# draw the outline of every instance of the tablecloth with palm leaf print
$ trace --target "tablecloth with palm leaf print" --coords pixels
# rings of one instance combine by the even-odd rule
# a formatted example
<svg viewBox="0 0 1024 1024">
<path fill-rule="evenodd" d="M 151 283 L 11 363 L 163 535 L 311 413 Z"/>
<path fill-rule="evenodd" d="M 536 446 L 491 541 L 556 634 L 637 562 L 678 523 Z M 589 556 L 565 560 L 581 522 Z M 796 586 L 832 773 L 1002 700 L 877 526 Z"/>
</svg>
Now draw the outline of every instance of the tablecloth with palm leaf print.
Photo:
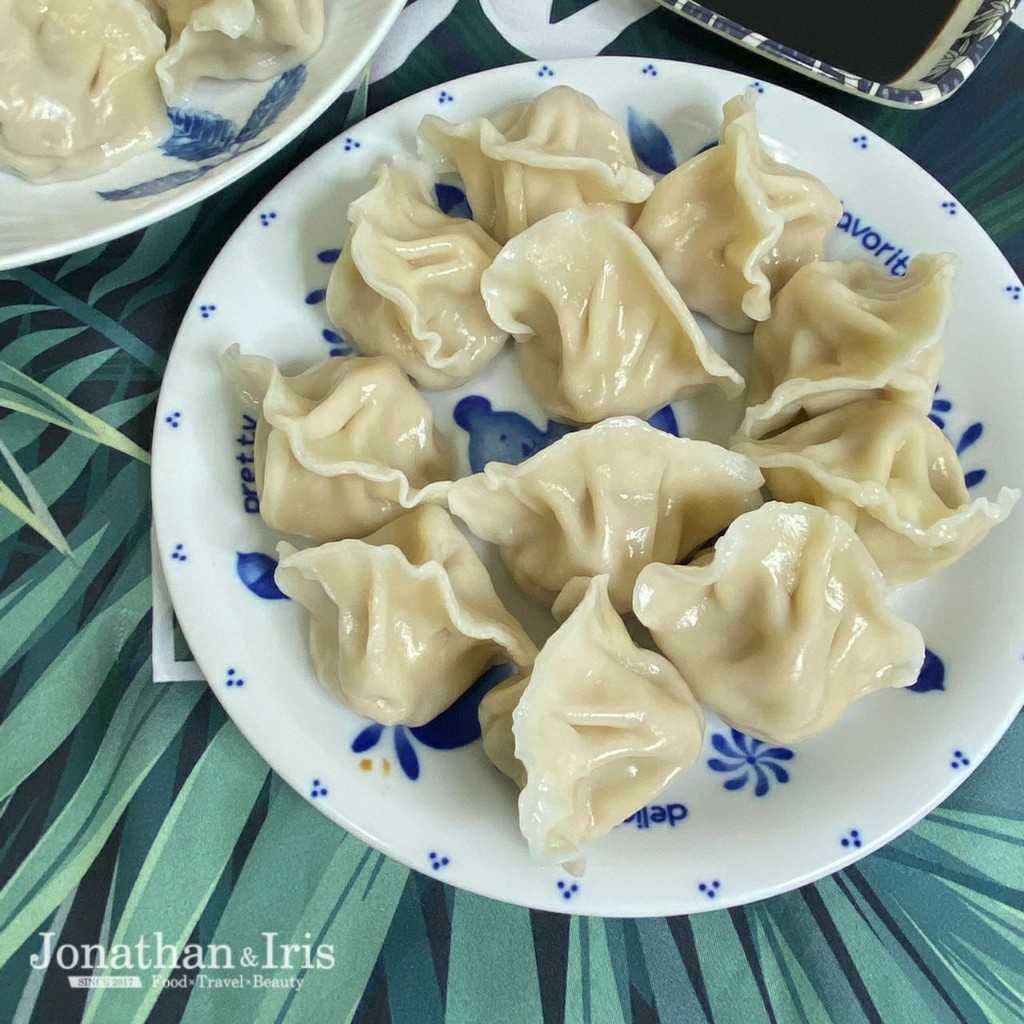
<svg viewBox="0 0 1024 1024">
<path fill-rule="evenodd" d="M 1013 25 L 974 78 L 949 103 L 918 113 L 876 107 L 797 78 L 699 30 L 645 0 L 417 0 L 408 7 L 374 64 L 369 87 L 349 93 L 285 152 L 216 197 L 135 235 L 62 259 L 0 275 L 0 797 L 0 1022 L 238 1021 L 550 1022 L 931 1022 L 1024 1020 L 1024 723 L 1018 720 L 991 756 L 944 805 L 903 837 L 836 876 L 752 906 L 671 919 L 607 920 L 533 912 L 457 891 L 382 856 L 341 831 L 278 780 L 235 729 L 203 682 L 153 683 L 148 456 L 156 394 L 177 323 L 211 260 L 258 198 L 300 160 L 363 114 L 460 74 L 521 60 L 603 52 L 683 59 L 726 67 L 812 95 L 883 135 L 935 175 L 982 223 L 1020 273 L 1024 268 L 1024 31 Z M 32 967 L 47 932 L 55 943 L 111 945 L 161 933 L 167 944 L 222 942 L 239 950 L 269 930 L 283 941 L 329 943 L 337 958 L 332 970 L 278 970 L 290 987 L 258 990 L 210 987 L 217 972 L 164 962 L 136 989 L 73 989 L 62 966 Z"/>
</svg>

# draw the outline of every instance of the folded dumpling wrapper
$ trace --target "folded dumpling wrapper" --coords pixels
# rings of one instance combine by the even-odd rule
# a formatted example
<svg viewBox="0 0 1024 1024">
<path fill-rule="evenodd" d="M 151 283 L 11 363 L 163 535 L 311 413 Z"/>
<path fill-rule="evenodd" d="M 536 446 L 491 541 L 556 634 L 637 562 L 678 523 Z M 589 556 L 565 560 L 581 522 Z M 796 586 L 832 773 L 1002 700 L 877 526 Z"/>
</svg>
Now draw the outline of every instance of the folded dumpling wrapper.
<svg viewBox="0 0 1024 1024">
<path fill-rule="evenodd" d="M 434 201 L 434 175 L 425 164 L 398 159 L 377 169 L 377 182 L 371 190 L 349 205 L 350 233 L 327 285 L 327 310 L 330 320 L 364 355 L 389 355 L 424 388 L 445 389 L 459 386 L 477 374 L 500 352 L 509 335 L 490 320 L 480 293 L 480 278 L 500 248 L 474 221 L 442 214 Z"/>
<path fill-rule="evenodd" d="M 275 580 L 280 589 L 310 612 L 310 652 L 320 682 L 354 711 L 383 724 L 423 725 L 445 710 L 473 684 L 490 664 L 509 661 L 528 666 L 537 654 L 535 646 L 498 597 L 483 563 L 444 508 L 423 505 L 362 540 L 343 540 L 300 551 L 281 541 Z"/>
<path fill-rule="evenodd" d="M 528 102 L 516 104 L 490 117 L 476 117 L 456 125 L 432 114 L 425 117 L 419 127 L 420 151 L 439 160 L 443 168 L 459 172 L 475 219 L 497 241 L 504 243 L 544 217 L 571 208 L 596 207 L 625 223 L 631 223 L 654 187 L 651 179 L 639 169 L 625 128 L 598 107 L 593 99 L 567 86 L 555 86 Z"/>
<path fill-rule="evenodd" d="M 49 181 L 80 178 L 103 171 L 156 144 L 170 133 L 171 125 L 155 72 L 156 63 L 164 53 L 165 37 L 144 3 L 137 0 L 6 0 L 0 6 L 0 171 L 10 170 L 32 181 Z"/>
<path fill-rule="evenodd" d="M 609 573 L 609 591 L 614 608 L 628 610 L 636 575 L 644 565 L 654 561 L 675 562 L 725 528 L 736 516 L 760 504 L 761 473 L 746 458 L 709 442 L 672 436 L 633 417 L 619 417 L 565 436 L 518 465 L 490 462 L 482 472 L 453 482 L 448 493 L 449 508 L 478 537 L 497 546 L 513 578 L 530 595 L 555 606 L 556 616 L 565 618 L 589 577 Z"/>
<path fill-rule="evenodd" d="M 751 90 L 726 102 L 719 144 L 684 163 L 658 182 L 635 227 L 689 307 L 729 330 L 747 332 L 769 317 L 771 293 L 785 284 L 799 266 L 821 258 L 826 238 L 842 216 L 842 204 L 817 177 L 770 157 L 762 143 L 757 128 L 753 95 Z"/>
<path fill-rule="evenodd" d="M 481 280 L 484 299 L 493 322 L 515 335 L 517 360 L 525 382 L 550 418 L 584 425 L 617 415 L 647 416 L 677 398 L 717 385 L 728 399 L 740 394 L 744 379 L 711 346 L 697 322 L 644 245 L 629 228 L 601 213 L 574 209 L 543 219 L 506 244 Z"/>
<path fill-rule="evenodd" d="M 1009 514 L 1021 492 L 1003 487 L 994 501 L 984 497 L 971 498 L 956 450 L 937 425 L 924 414 L 892 401 L 877 399 L 851 403 L 792 427 L 767 440 L 739 442 L 733 447 L 760 466 L 771 494 L 782 501 L 811 501 L 849 522 L 892 585 L 901 585 L 928 576 L 956 562 Z"/>
<path fill-rule="evenodd" d="M 737 729 L 766 741 L 789 745 L 833 726 L 855 700 L 878 689 L 913 685 L 924 661 L 924 642 L 918 628 L 897 618 L 885 605 L 886 583 L 866 548 L 846 522 L 823 509 L 804 503 L 771 502 L 738 518 L 715 545 L 713 556 L 696 565 L 651 564 L 639 573 L 634 593 L 633 612 L 650 630 L 658 647 L 684 676 L 699 701 Z"/>
<path fill-rule="evenodd" d="M 924 414 L 929 411 L 943 357 L 941 339 L 952 305 L 957 259 L 949 254 L 921 254 L 912 260 L 904 277 L 864 261 L 812 263 L 800 269 L 774 299 L 771 319 L 755 329 L 746 413 L 738 435 L 758 439 L 791 424 L 802 414 L 813 416 L 859 399 L 886 396 Z"/>
<path fill-rule="evenodd" d="M 170 36 L 167 52 L 157 64 L 157 72 L 169 104 L 178 101 L 198 79 L 205 77 L 228 80 L 264 80 L 273 78 L 303 62 L 321 47 L 325 26 L 325 0 L 155 0 L 155 4 L 164 10 L 169 24 Z"/>
<path fill-rule="evenodd" d="M 581 875 L 586 864 L 579 846 L 604 835 L 661 793 L 696 761 L 702 745 L 704 715 L 681 675 L 663 655 L 636 646 L 609 599 L 607 575 L 590 580 L 582 599 L 561 627 L 549 638 L 528 673 L 508 680 L 485 696 L 479 709 L 485 750 L 496 766 L 520 785 L 519 824 L 535 858 L 560 865 L 571 874 Z"/>
<path fill-rule="evenodd" d="M 319 542 L 366 535 L 425 500 L 443 501 L 444 483 L 451 476 L 451 458 L 446 444 L 435 428 L 431 409 L 392 359 L 382 357 L 328 358 L 296 376 L 283 376 L 270 358 L 243 354 L 235 344 L 221 356 L 225 373 L 258 407 L 254 470 L 261 515 L 273 528 Z"/>
</svg>

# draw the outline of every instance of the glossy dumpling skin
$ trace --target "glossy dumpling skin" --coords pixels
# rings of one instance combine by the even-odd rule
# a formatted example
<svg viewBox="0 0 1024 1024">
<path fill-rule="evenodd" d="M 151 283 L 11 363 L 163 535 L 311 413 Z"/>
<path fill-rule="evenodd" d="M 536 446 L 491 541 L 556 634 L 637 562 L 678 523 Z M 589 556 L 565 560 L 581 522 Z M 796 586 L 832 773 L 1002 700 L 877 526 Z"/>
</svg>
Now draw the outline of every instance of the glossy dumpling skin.
<svg viewBox="0 0 1024 1024">
<path fill-rule="evenodd" d="M 327 310 L 330 320 L 365 354 L 390 355 L 418 384 L 431 389 L 454 388 L 474 377 L 497 355 L 507 340 L 507 332 L 493 325 L 480 295 L 480 278 L 500 248 L 475 222 L 442 214 L 433 201 L 433 177 L 428 166 L 407 160 L 379 166 L 376 186 L 349 206 L 350 235 L 327 283 Z"/>
<path fill-rule="evenodd" d="M 28 179 L 42 181 L 80 178 L 99 172 L 157 144 L 171 129 L 165 106 L 154 72 L 155 63 L 164 51 L 165 37 L 143 4 L 134 0 L 0 0 L 0 170 L 8 169 Z"/>
<path fill-rule="evenodd" d="M 491 663 L 510 660 L 522 666 L 532 663 L 537 649 L 496 595 L 484 565 L 446 511 L 436 506 L 420 506 L 362 540 L 343 540 L 300 551 L 283 541 L 278 546 L 280 561 L 274 577 L 280 589 L 310 612 L 310 650 L 319 681 L 354 711 L 384 724 L 422 725 L 434 718 L 461 696 Z"/>
<path fill-rule="evenodd" d="M 443 167 L 459 172 L 475 219 L 493 238 L 503 243 L 550 214 L 577 207 L 598 207 L 623 222 L 633 223 L 640 205 L 651 193 L 654 183 L 639 169 L 625 129 L 587 96 L 566 86 L 553 87 L 529 102 L 516 104 L 489 118 L 477 117 L 456 125 L 431 114 L 423 119 L 419 131 L 421 151 L 439 158 Z"/>
<path fill-rule="evenodd" d="M 837 225 L 843 211 L 840 202 L 815 176 L 769 157 L 758 135 L 753 97 L 750 92 L 726 102 L 719 144 L 679 166 L 657 184 L 635 227 L 691 309 L 701 312 L 729 331 L 747 332 L 770 316 L 770 296 L 803 264 L 821 258 L 827 234 Z"/>
<path fill-rule="evenodd" d="M 924 643 L 917 628 L 896 618 L 884 605 L 885 583 L 867 550 L 846 522 L 811 504 L 770 502 L 736 520 L 715 546 L 713 557 L 691 566 L 650 565 L 638 576 L 633 605 L 636 615 L 651 631 L 657 645 L 686 678 L 698 700 L 735 728 L 766 741 L 789 745 L 834 725 L 854 701 L 877 689 L 914 684 L 924 659 Z"/>
<path fill-rule="evenodd" d="M 522 788 L 519 803 L 520 828 L 537 860 L 558 864 L 575 876 L 583 873 L 585 862 L 579 847 L 605 834 L 658 795 L 694 764 L 702 745 L 704 715 L 683 678 L 665 657 L 635 645 L 607 596 L 607 576 L 591 580 L 579 605 L 543 647 L 531 670 L 518 679 L 513 678 L 486 695 L 479 708 L 486 754 Z"/>
<path fill-rule="evenodd" d="M 491 461 L 482 472 L 456 481 L 448 493 L 449 507 L 479 538 L 495 544 L 514 579 L 530 595 L 551 605 L 568 584 L 570 589 L 555 608 L 566 612 L 579 593 L 580 582 L 601 574 L 610 574 L 609 590 L 613 606 L 621 611 L 629 608 L 634 580 L 641 567 L 652 561 L 675 562 L 724 528 L 738 515 L 760 504 L 761 473 L 746 459 L 709 442 L 674 437 L 631 417 L 620 417 L 565 436 L 517 466 Z"/>
<path fill-rule="evenodd" d="M 320 542 L 369 534 L 428 497 L 433 483 L 447 480 L 451 474 L 450 452 L 434 427 L 432 411 L 392 360 L 382 357 L 330 358 L 293 377 L 282 375 L 270 358 L 242 354 L 236 344 L 221 357 L 225 373 L 258 408 L 253 469 L 262 517 L 273 528 Z"/>
<path fill-rule="evenodd" d="M 1003 487 L 994 502 L 982 497 L 971 499 L 955 449 L 939 428 L 926 416 L 894 402 L 879 399 L 852 403 L 801 423 L 767 440 L 739 443 L 734 447 L 760 466 L 772 495 L 783 501 L 810 501 L 849 521 L 891 584 L 900 585 L 935 573 L 959 559 L 1009 514 L 1020 493 Z"/>
<path fill-rule="evenodd" d="M 906 276 L 898 277 L 868 262 L 820 262 L 801 268 L 775 298 L 771 320 L 755 329 L 747 409 L 739 434 L 756 439 L 788 425 L 803 413 L 812 416 L 861 398 L 888 397 L 923 413 L 928 413 L 942 361 L 941 337 L 952 305 L 957 260 L 948 254 L 921 254 L 911 261 Z"/>
<path fill-rule="evenodd" d="M 506 244 L 480 281 L 487 309 L 494 322 L 515 335 L 517 360 L 528 387 L 551 418 L 583 425 L 626 413 L 646 417 L 675 398 L 716 384 L 730 398 L 742 391 L 743 379 L 710 345 L 697 323 L 649 253 L 629 228 L 601 213 L 573 210 L 549 216 Z"/>
<path fill-rule="evenodd" d="M 166 13 L 171 34 L 167 53 L 157 65 L 157 72 L 169 102 L 180 95 L 199 78 L 266 80 L 296 66 L 319 49 L 324 35 L 324 0 L 155 0 Z"/>
</svg>

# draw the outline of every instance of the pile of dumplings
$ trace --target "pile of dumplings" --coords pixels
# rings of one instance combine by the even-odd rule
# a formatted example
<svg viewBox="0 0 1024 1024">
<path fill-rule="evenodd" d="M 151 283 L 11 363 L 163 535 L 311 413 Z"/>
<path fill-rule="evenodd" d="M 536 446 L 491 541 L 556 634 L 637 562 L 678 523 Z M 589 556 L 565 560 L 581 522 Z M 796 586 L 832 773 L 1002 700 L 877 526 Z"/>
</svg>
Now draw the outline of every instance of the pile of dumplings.
<svg viewBox="0 0 1024 1024">
<path fill-rule="evenodd" d="M 320 49 L 324 33 L 324 0 L 0 0 L 0 171 L 9 170 L 29 180 L 42 182 L 87 177 L 159 144 L 172 131 L 167 106 L 178 106 L 198 79 L 267 80 L 296 66 Z"/>
<path fill-rule="evenodd" d="M 842 214 L 838 200 L 815 177 L 770 158 L 759 138 L 750 94 L 726 102 L 720 142 L 656 182 L 638 167 L 625 130 L 584 94 L 559 86 L 496 115 L 454 124 L 428 115 L 418 131 L 424 161 L 397 159 L 378 168 L 375 186 L 349 207 L 350 234 L 326 291 L 329 316 L 364 355 L 328 360 L 295 377 L 284 377 L 270 360 L 229 349 L 223 360 L 227 374 L 259 407 L 256 473 L 262 514 L 273 528 L 317 542 L 303 551 L 281 542 L 277 585 L 309 611 L 311 655 L 321 684 L 359 713 L 386 724 L 420 725 L 450 706 L 492 662 L 514 662 L 519 671 L 484 696 L 479 712 L 486 756 L 519 788 L 520 827 L 535 857 L 578 874 L 585 867 L 581 847 L 631 816 L 691 767 L 701 751 L 705 707 L 746 734 L 788 745 L 832 726 L 855 700 L 875 690 L 914 683 L 925 656 L 921 633 L 885 606 L 890 588 L 933 574 L 961 556 L 1011 511 L 1017 492 L 970 500 L 954 449 L 927 416 L 941 362 L 941 333 L 951 305 L 954 259 L 945 255 L 918 255 L 903 278 L 870 264 L 823 261 L 825 239 Z M 491 462 L 480 472 L 453 481 L 450 454 L 418 389 L 451 389 L 469 381 L 500 352 L 511 334 L 522 378 L 549 417 L 577 428 L 517 465 Z M 659 431 L 643 420 L 666 404 L 709 389 L 731 399 L 746 388 L 746 413 L 731 448 Z M 499 598 L 484 565 L 455 519 L 498 551 L 516 585 L 550 610 L 558 626 L 539 650 Z M 731 331 L 754 335 L 750 384 L 707 342 L 696 312 Z M 448 217 L 433 201 L 437 174 L 459 174 L 475 219 Z"/>
</svg>

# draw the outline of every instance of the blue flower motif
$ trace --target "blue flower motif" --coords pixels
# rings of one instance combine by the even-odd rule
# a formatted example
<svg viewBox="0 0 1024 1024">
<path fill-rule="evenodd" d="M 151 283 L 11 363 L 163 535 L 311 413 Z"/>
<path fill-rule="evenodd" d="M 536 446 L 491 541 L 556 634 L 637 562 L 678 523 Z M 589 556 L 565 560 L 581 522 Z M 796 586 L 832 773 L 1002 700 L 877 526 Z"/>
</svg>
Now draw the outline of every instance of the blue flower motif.
<svg viewBox="0 0 1024 1024">
<path fill-rule="evenodd" d="M 945 397 L 940 397 L 941 385 L 937 385 L 928 417 L 948 435 L 947 424 L 948 414 L 953 410 L 953 402 Z M 977 443 L 983 434 L 984 428 L 981 422 L 975 421 L 967 426 L 958 438 L 950 437 L 958 456 Z M 987 470 L 980 468 L 965 472 L 965 484 L 968 489 L 972 489 L 982 482 L 987 475 Z"/>
<path fill-rule="evenodd" d="M 320 337 L 329 347 L 329 356 L 345 356 L 353 354 L 354 350 L 351 344 L 336 330 L 331 326 L 322 326 L 320 332 Z M 306 293 L 304 300 L 305 304 L 312 307 L 323 306 L 326 301 L 327 291 L 326 284 L 322 287 L 318 287 Z M 341 256 L 342 248 L 332 248 L 319 251 L 315 254 L 317 262 L 326 266 L 332 266 Z M 326 318 L 325 311 L 321 310 Z"/>
<path fill-rule="evenodd" d="M 482 674 L 472 687 L 442 713 L 426 724 L 417 727 L 393 726 L 393 740 L 396 758 L 406 777 L 412 781 L 418 780 L 420 773 L 420 763 L 413 739 L 427 747 L 437 750 L 447 750 L 469 745 L 481 736 L 478 712 L 480 701 L 487 692 L 514 672 L 515 665 L 501 664 L 492 667 Z M 371 722 L 360 730 L 351 743 L 350 748 L 353 753 L 360 754 L 375 748 L 388 728 L 380 723 Z"/>
<path fill-rule="evenodd" d="M 941 429 L 945 429 L 945 415 L 949 413 L 953 407 L 952 401 L 944 397 L 939 397 L 939 393 L 942 389 L 940 383 L 936 386 L 929 414 L 929 418 Z"/>
<path fill-rule="evenodd" d="M 791 749 L 771 746 L 761 740 L 750 737 L 735 729 L 731 729 L 731 741 L 722 733 L 714 733 L 711 739 L 713 747 L 722 757 L 711 757 L 707 763 L 712 770 L 733 775 L 723 783 L 725 789 L 734 791 L 744 788 L 753 777 L 755 782 L 754 795 L 762 798 L 769 792 L 770 784 L 769 773 L 774 776 L 776 783 L 783 784 L 790 780 L 789 772 L 779 763 L 792 760 L 795 755 Z"/>
</svg>

